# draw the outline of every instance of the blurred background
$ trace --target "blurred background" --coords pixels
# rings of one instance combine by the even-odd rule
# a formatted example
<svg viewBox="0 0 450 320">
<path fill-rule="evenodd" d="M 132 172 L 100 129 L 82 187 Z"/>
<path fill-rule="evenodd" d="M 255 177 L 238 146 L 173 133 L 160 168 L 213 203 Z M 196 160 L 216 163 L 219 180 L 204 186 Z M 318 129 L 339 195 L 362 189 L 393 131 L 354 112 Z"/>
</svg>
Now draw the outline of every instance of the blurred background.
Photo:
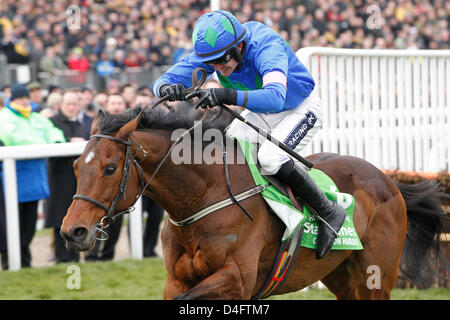
<svg viewBox="0 0 450 320">
<path fill-rule="evenodd" d="M 0 71 L 0 85 L 4 86 L 16 82 L 39 81 L 45 91 L 53 84 L 65 88 L 80 85 L 87 86 L 98 91 L 107 90 L 109 86 L 118 86 L 130 83 L 138 87 L 148 86 L 170 66 L 192 50 L 191 35 L 195 21 L 210 8 L 210 0 L 113 0 L 109 1 L 93 0 L 74 1 L 18 0 L 2 0 L 0 4 Z M 344 48 L 385 49 L 449 49 L 449 25 L 450 2 L 443 0 L 283 0 L 262 1 L 254 0 L 216 1 L 220 8 L 234 13 L 242 23 L 252 19 L 268 25 L 281 34 L 295 51 L 304 47 L 314 46 Z"/>
<path fill-rule="evenodd" d="M 66 92 L 77 94 L 81 113 L 92 117 L 100 106 L 112 113 L 121 112 L 138 104 L 149 105 L 157 99 L 151 91 L 153 82 L 172 65 L 192 51 L 191 36 L 195 21 L 204 13 L 210 11 L 211 5 L 210 0 L 54 0 L 0 0 L 0 110 L 11 95 L 11 85 L 19 83 L 27 85 L 34 110 L 49 118 L 54 117 L 68 102 L 62 98 Z M 232 13 L 243 23 L 253 20 L 266 24 L 279 33 L 290 45 L 294 51 L 307 47 L 320 47 L 374 49 L 450 49 L 449 29 L 450 0 L 282 0 L 261 1 L 257 0 L 215 0 L 214 5 Z M 58 262 L 53 252 L 54 246 L 54 236 L 48 232 L 44 241 L 32 242 L 33 267 L 48 266 Z M 129 256 L 126 232 L 122 232 L 114 255 L 115 242 L 111 244 L 112 252 L 107 256 L 95 252 L 97 260 L 123 259 Z M 148 226 L 154 226 L 153 230 L 149 230 L 149 248 L 144 257 L 161 256 L 159 242 L 156 246 L 162 213 L 160 212 L 157 221 L 148 222 Z M 434 280 L 433 285 L 448 288 L 450 284 L 448 264 L 446 259 L 440 267 L 440 278 Z M 44 229 L 44 202 L 39 202 L 37 229 Z M 450 247 L 447 240 L 443 249 L 445 259 L 450 258 Z M 396 180 L 414 183 L 418 181 L 407 176 L 401 176 Z M 149 204 L 146 211 L 149 217 L 151 211 L 160 211 Z M 448 169 L 442 181 L 449 185 Z M 411 286 L 399 279 L 399 287 Z"/>
</svg>

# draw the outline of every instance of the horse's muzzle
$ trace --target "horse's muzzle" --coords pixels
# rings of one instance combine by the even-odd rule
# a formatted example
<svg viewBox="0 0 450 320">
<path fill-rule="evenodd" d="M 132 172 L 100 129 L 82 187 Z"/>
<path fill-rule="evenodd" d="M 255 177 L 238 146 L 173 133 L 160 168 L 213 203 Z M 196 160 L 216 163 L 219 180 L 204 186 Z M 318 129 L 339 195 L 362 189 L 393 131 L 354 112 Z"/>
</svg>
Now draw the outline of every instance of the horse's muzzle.
<svg viewBox="0 0 450 320">
<path fill-rule="evenodd" d="M 82 226 L 73 227 L 68 233 L 63 232 L 61 228 L 60 233 L 62 237 L 66 242 L 66 249 L 74 251 L 84 251 L 88 250 L 93 246 L 95 231 L 90 232 L 88 228 Z"/>
</svg>

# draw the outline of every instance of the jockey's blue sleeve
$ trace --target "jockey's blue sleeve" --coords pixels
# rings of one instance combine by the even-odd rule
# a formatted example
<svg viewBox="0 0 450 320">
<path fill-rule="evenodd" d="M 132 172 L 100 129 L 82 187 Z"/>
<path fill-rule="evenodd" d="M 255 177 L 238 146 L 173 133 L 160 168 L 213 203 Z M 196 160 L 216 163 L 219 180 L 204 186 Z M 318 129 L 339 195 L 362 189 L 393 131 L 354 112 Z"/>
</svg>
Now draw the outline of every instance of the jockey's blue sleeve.
<svg viewBox="0 0 450 320">
<path fill-rule="evenodd" d="M 188 73 L 183 73 L 179 72 L 178 75 L 176 73 L 170 72 L 166 72 L 160 77 L 156 80 L 153 86 L 153 91 L 155 95 L 159 98 L 161 98 L 160 93 L 160 87 L 164 84 L 174 84 L 178 83 L 182 84 L 186 88 L 190 87 L 191 83 L 191 80 L 189 76 L 183 76 L 183 75 Z"/>
<path fill-rule="evenodd" d="M 240 68 L 236 70 L 229 76 L 224 76 L 217 70 L 217 77 L 224 88 L 233 89 L 237 91 L 237 105 L 241 105 L 254 112 L 260 112 L 275 113 L 294 108 L 303 102 L 310 94 L 314 88 L 315 82 L 307 69 L 282 37 L 266 25 L 252 21 L 244 24 L 246 31 L 246 46 L 245 57 Z M 159 88 L 164 84 L 182 83 L 186 88 L 192 87 L 191 74 L 196 67 L 204 67 L 209 76 L 215 71 L 213 66 L 205 64 L 192 52 L 171 68 L 154 83 L 153 92 L 159 97 Z"/>
<path fill-rule="evenodd" d="M 255 90 L 249 91 L 245 91 L 237 90 L 237 105 L 243 106 L 251 111 L 256 112 L 267 113 L 275 113 L 279 112 L 283 110 L 285 104 L 286 92 L 286 87 L 279 83 L 270 83 L 262 89 Z M 246 94 L 247 96 L 247 102 L 246 99 Z"/>
<path fill-rule="evenodd" d="M 156 80 L 153 86 L 153 91 L 156 96 L 160 99 L 160 95 L 159 88 L 164 84 L 174 84 L 178 83 L 183 85 L 186 88 L 190 88 L 192 85 L 192 74 L 196 67 L 200 67 L 204 68 L 207 72 L 207 76 L 211 75 L 215 71 L 212 66 L 197 62 L 192 55 L 187 55 L 179 62 L 174 65 Z"/>
</svg>

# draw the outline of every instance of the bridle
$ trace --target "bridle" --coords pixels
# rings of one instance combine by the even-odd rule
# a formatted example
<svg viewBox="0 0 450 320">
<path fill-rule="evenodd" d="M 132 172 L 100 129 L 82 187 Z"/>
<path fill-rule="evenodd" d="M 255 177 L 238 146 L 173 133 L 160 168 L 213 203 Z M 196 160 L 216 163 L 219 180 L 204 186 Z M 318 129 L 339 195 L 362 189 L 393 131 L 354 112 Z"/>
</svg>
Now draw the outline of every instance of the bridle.
<svg viewBox="0 0 450 320">
<path fill-rule="evenodd" d="M 109 236 L 105 229 L 119 216 L 134 211 L 134 205 L 139 198 L 144 192 L 170 154 L 177 143 L 181 141 L 182 137 L 194 129 L 202 121 L 200 121 L 184 133 L 173 143 L 171 147 L 159 163 L 149 180 L 145 182 L 144 177 L 144 173 L 139 163 L 131 153 L 131 148 L 134 142 L 131 140 L 125 140 L 108 135 L 98 134 L 93 135 L 89 138 L 103 138 L 108 139 L 114 142 L 126 145 L 126 151 L 121 180 L 118 191 L 109 208 L 101 202 L 91 197 L 81 194 L 74 194 L 73 199 L 79 199 L 87 201 L 104 210 L 106 214 L 95 227 L 96 231 L 100 232 L 101 236 L 96 240 L 107 240 Z M 169 216 L 169 220 L 174 226 L 183 227 L 189 225 L 197 221 L 214 212 L 233 204 L 235 204 L 253 221 L 252 217 L 244 207 L 239 202 L 263 192 L 268 185 L 258 186 L 245 191 L 235 196 L 231 189 L 231 184 L 229 176 L 226 152 L 222 143 L 223 157 L 227 187 L 230 195 L 228 199 L 222 200 L 199 211 L 187 218 L 181 221 L 173 221 Z M 122 197 L 125 199 L 125 193 L 131 174 L 131 162 L 135 167 L 139 177 L 139 182 L 141 190 L 137 195 L 132 205 L 127 209 L 118 213 L 114 214 L 115 209 Z M 147 155 L 147 153 L 140 144 L 137 144 L 140 151 L 144 152 L 144 160 Z"/>
<path fill-rule="evenodd" d="M 202 121 L 200 121 L 179 137 L 171 147 L 156 168 L 153 174 L 149 180 L 145 183 L 143 170 L 136 159 L 131 154 L 131 148 L 133 141 L 129 139 L 125 140 L 113 136 L 102 134 L 94 134 L 89 138 L 105 138 L 117 143 L 124 144 L 126 147 L 126 152 L 123 170 L 118 192 L 115 197 L 110 206 L 108 207 L 101 202 L 89 196 L 81 194 L 76 194 L 73 196 L 73 200 L 79 199 L 87 201 L 104 210 L 106 214 L 95 227 L 97 231 L 101 233 L 101 237 L 96 240 L 106 240 L 110 237 L 105 230 L 118 216 L 129 213 L 134 211 L 134 206 L 137 201 L 151 182 L 177 143 L 182 139 L 184 135 L 188 133 L 198 125 Z M 135 167 L 139 177 L 139 182 L 141 190 L 137 195 L 132 205 L 124 211 L 114 214 L 115 208 L 122 198 L 126 199 L 125 193 L 131 174 L 130 158 Z M 188 92 L 197 90 L 202 86 L 206 79 L 206 71 L 200 68 L 196 68 L 192 75 L 192 79 L 193 87 L 186 90 Z M 168 96 L 160 98 L 157 102 L 153 104 L 153 108 L 162 103 L 171 111 L 172 107 L 166 103 Z M 144 162 L 147 153 L 141 145 L 137 144 L 140 151 L 144 153 Z M 200 80 L 198 80 L 198 75 L 199 71 L 201 74 Z"/>
<path fill-rule="evenodd" d="M 137 145 L 140 152 L 144 153 L 144 158 L 141 162 L 145 160 L 147 153 L 141 145 L 129 139 L 125 140 L 113 136 L 102 134 L 94 134 L 90 138 L 101 138 L 108 139 L 114 142 L 126 145 L 126 151 L 121 180 L 118 191 L 109 208 L 101 202 L 88 196 L 81 194 L 74 194 L 73 200 L 79 199 L 87 201 L 104 210 L 106 214 L 95 227 L 96 231 L 101 232 L 101 237 L 96 240 L 107 240 L 109 236 L 105 229 L 119 216 L 134 211 L 134 205 L 149 185 L 163 164 L 170 155 L 175 146 L 182 140 L 184 136 L 201 124 L 206 117 L 207 112 L 204 112 L 203 117 L 189 129 L 179 136 L 169 149 L 158 165 L 147 183 L 144 179 L 144 172 L 139 163 L 131 153 L 131 148 L 133 143 Z M 223 157 L 226 181 L 227 186 L 230 196 L 229 198 L 218 202 L 199 211 L 184 220 L 178 221 L 173 221 L 169 216 L 169 220 L 174 226 L 183 227 L 189 225 L 197 221 L 214 212 L 233 204 L 236 204 L 247 216 L 253 222 L 253 218 L 250 214 L 239 202 L 250 198 L 264 191 L 268 185 L 256 186 L 241 193 L 236 195 L 233 194 L 228 170 L 227 155 L 222 142 Z M 139 183 L 141 190 L 137 195 L 132 205 L 124 211 L 114 214 L 115 208 L 122 198 L 126 199 L 125 193 L 131 174 L 131 163 L 135 166 L 139 179 Z M 206 73 L 201 67 L 194 70 L 192 77 L 193 87 L 185 91 L 191 91 L 199 89 L 206 79 Z M 163 97 L 152 106 L 154 107 L 161 103 L 165 103 L 168 97 Z M 202 72 L 200 81 L 196 80 L 198 72 Z M 165 105 L 170 110 L 170 105 Z M 220 116 L 221 112 L 214 117 Z"/>
<path fill-rule="evenodd" d="M 133 143 L 137 145 L 140 151 L 144 154 L 144 158 L 141 162 L 145 160 L 147 153 L 141 145 L 129 139 L 125 140 L 113 136 L 101 134 L 94 134 L 89 138 L 103 138 L 108 139 L 114 142 L 126 145 L 126 150 L 123 170 L 121 180 L 118 191 L 110 206 L 108 207 L 101 202 L 89 196 L 81 194 L 76 194 L 73 196 L 73 200 L 78 199 L 85 200 L 106 211 L 106 214 L 95 227 L 97 231 L 101 233 L 101 237 L 96 240 L 106 240 L 110 237 L 105 230 L 118 216 L 129 213 L 134 211 L 134 206 L 138 199 L 144 192 L 158 172 L 161 167 L 170 155 L 175 146 L 182 140 L 184 136 L 190 132 L 203 121 L 199 121 L 187 131 L 180 135 L 176 141 L 172 145 L 159 163 L 152 175 L 148 181 L 144 181 L 144 172 L 139 163 L 131 154 L 131 148 Z M 139 177 L 139 183 L 141 190 L 137 195 L 132 205 L 124 211 L 114 214 L 115 208 L 122 198 L 126 199 L 125 193 L 131 174 L 131 166 L 130 162 L 132 162 L 135 167 Z"/>
<path fill-rule="evenodd" d="M 125 160 L 118 192 L 115 197 L 110 206 L 108 207 L 101 202 L 86 195 L 80 194 L 76 194 L 73 196 L 73 200 L 79 199 L 87 201 L 104 210 L 106 214 L 94 228 L 103 235 L 96 240 L 107 240 L 109 237 L 106 231 L 103 231 L 119 216 L 134 211 L 134 205 L 150 183 L 175 146 L 183 137 L 186 134 L 196 127 L 202 121 L 200 121 L 179 137 L 172 146 L 160 162 L 150 179 L 146 183 L 144 180 L 144 173 L 141 167 L 134 157 L 131 154 L 131 147 L 133 143 L 130 139 L 124 140 L 113 136 L 102 134 L 94 134 L 89 138 L 105 138 L 117 143 L 124 144 L 126 147 L 126 151 Z M 131 174 L 130 158 L 137 171 L 139 176 L 139 182 L 141 189 L 132 205 L 127 209 L 118 213 L 114 214 L 115 208 L 122 198 L 127 199 L 125 197 L 125 193 Z M 206 71 L 200 68 L 196 68 L 192 75 L 192 79 L 193 87 L 186 90 L 186 92 L 197 90 L 202 86 L 206 79 Z M 169 98 L 167 96 L 158 100 L 152 107 L 153 108 L 162 103 L 170 110 L 173 108 L 165 102 Z M 137 144 L 140 151 L 144 152 L 144 160 L 147 155 L 147 153 L 140 144 Z M 198 73 L 201 72 L 201 77 L 198 81 Z"/>
<path fill-rule="evenodd" d="M 108 234 L 103 230 L 106 228 L 119 216 L 134 211 L 134 205 L 138 199 L 143 193 L 149 183 L 146 183 L 144 179 L 144 174 L 143 170 L 134 156 L 131 155 L 131 148 L 134 142 L 130 140 L 125 140 L 108 135 L 98 134 L 90 136 L 90 139 L 97 138 L 105 138 L 117 143 L 124 144 L 126 149 L 124 165 L 118 191 L 115 197 L 109 207 L 94 198 L 81 194 L 75 194 L 72 199 L 81 199 L 87 201 L 104 210 L 105 210 L 106 214 L 96 226 L 96 230 L 100 232 L 102 235 L 98 240 L 108 240 Z M 125 210 L 114 214 L 116 206 L 122 198 L 126 199 L 125 193 L 131 174 L 131 163 L 134 165 L 139 177 L 139 184 L 141 189 L 132 205 Z M 147 153 L 140 144 L 137 144 L 139 149 L 144 155 L 144 160 L 147 155 Z"/>
</svg>

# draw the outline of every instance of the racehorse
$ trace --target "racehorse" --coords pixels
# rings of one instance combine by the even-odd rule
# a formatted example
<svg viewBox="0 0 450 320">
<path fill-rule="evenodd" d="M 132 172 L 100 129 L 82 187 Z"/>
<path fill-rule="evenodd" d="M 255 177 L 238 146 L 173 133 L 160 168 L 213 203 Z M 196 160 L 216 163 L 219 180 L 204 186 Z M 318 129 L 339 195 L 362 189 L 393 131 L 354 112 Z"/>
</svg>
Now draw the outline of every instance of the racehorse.
<svg viewBox="0 0 450 320">
<path fill-rule="evenodd" d="M 170 155 L 175 143 L 172 134 L 178 128 L 191 129 L 194 122 L 192 118 L 174 111 L 169 112 L 159 108 L 136 108 L 119 115 L 109 115 L 101 111 L 95 117 L 91 130 L 91 137 L 80 157 L 73 163 L 77 179 L 77 193 L 63 221 L 61 232 L 70 249 L 81 251 L 90 249 L 117 212 L 126 212 L 141 193 L 153 199 L 168 212 L 161 232 L 163 259 L 168 275 L 164 291 L 164 299 L 250 299 L 259 291 L 271 271 L 280 244 L 284 226 L 270 210 L 260 194 L 239 202 L 251 215 L 251 219 L 234 203 L 186 226 L 178 226 L 172 222 L 188 220 L 195 213 L 229 197 L 223 163 L 206 163 L 203 159 L 195 164 L 176 163 Z M 397 184 L 381 171 L 369 163 L 359 158 L 328 153 L 320 153 L 308 157 L 315 167 L 330 176 L 341 192 L 352 194 L 355 200 L 354 224 L 364 249 L 359 251 L 333 250 L 321 260 L 316 259 L 314 250 L 301 247 L 288 277 L 275 294 L 282 294 L 299 290 L 319 280 L 339 299 L 389 299 L 401 266 L 409 279 L 418 280 L 432 257 L 437 255 L 439 248 L 439 237 L 446 217 L 437 198 L 441 193 L 435 182 L 426 182 L 408 186 Z M 256 186 L 247 165 L 236 161 L 240 152 L 237 148 L 233 155 L 229 155 L 229 180 L 234 194 L 240 193 Z M 379 285 L 368 285 L 374 265 L 379 273 Z M 200 124 L 205 128 L 214 127 L 223 132 L 225 126 L 206 120 Z"/>
</svg>

